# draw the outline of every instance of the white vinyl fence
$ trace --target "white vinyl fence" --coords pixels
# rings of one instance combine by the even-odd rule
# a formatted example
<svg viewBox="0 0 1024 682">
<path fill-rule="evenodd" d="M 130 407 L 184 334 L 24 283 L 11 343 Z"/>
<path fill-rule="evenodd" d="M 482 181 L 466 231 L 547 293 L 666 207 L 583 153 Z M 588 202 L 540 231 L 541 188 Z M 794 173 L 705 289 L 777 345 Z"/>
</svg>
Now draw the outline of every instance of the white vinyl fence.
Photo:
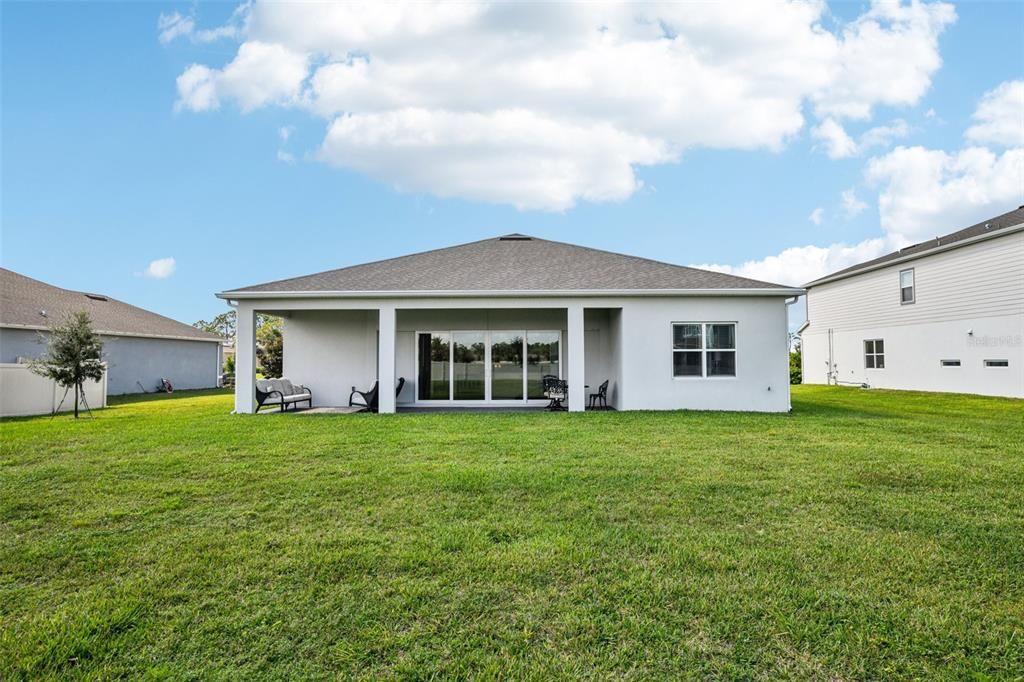
<svg viewBox="0 0 1024 682">
<path fill-rule="evenodd" d="M 54 412 L 63 398 L 62 412 L 74 410 L 74 397 L 73 390 L 68 392 L 64 399 L 65 389 L 51 380 L 32 373 L 27 364 L 0 363 L 0 417 L 48 414 Z M 86 383 L 84 387 L 88 406 L 93 409 L 107 407 L 107 374 L 105 369 L 101 381 Z M 80 409 L 84 409 L 84 405 L 80 405 Z"/>
</svg>

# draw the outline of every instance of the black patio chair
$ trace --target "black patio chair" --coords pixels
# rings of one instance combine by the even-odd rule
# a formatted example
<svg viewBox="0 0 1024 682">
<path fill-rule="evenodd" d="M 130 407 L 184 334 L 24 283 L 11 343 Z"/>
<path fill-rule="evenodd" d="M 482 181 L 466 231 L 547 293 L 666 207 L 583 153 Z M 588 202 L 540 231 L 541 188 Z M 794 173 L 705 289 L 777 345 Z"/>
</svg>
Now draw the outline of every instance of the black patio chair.
<svg viewBox="0 0 1024 682">
<path fill-rule="evenodd" d="M 375 381 L 372 387 L 367 392 L 360 391 L 353 386 L 349 401 L 349 407 L 360 406 L 366 407 L 369 412 L 377 412 L 378 408 L 378 396 L 379 382 Z M 355 402 L 355 396 L 361 397 L 362 404 Z"/>
<path fill-rule="evenodd" d="M 589 394 L 589 400 L 588 407 L 593 408 L 600 407 L 603 409 L 608 409 L 607 400 L 607 392 L 609 384 L 609 380 L 606 380 L 600 384 L 596 393 Z"/>
<path fill-rule="evenodd" d="M 550 401 L 546 408 L 551 411 L 564 411 L 568 409 L 563 405 L 563 401 L 568 397 L 568 382 L 553 375 L 545 375 L 542 379 L 544 394 Z"/>
<path fill-rule="evenodd" d="M 363 392 L 359 391 L 353 386 L 349 400 L 349 406 L 365 406 L 369 412 L 378 412 L 379 406 L 379 382 L 375 382 L 369 391 Z M 396 389 L 396 399 L 401 392 L 406 382 L 405 377 L 400 377 Z M 363 402 L 361 404 L 354 401 L 356 396 L 360 396 Z"/>
</svg>

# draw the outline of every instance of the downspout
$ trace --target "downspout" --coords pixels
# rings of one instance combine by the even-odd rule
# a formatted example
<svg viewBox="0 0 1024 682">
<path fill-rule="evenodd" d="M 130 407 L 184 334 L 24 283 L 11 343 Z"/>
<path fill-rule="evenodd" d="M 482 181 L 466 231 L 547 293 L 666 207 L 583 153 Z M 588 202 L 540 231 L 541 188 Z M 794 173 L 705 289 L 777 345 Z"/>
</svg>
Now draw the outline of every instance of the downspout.
<svg viewBox="0 0 1024 682">
<path fill-rule="evenodd" d="M 792 413 L 791 388 L 788 375 L 789 371 L 788 356 L 790 346 L 789 345 L 789 335 L 787 330 L 787 407 L 787 411 Z M 785 300 L 786 309 L 787 327 L 788 328 L 789 307 L 798 302 L 800 296 L 796 296 Z"/>
</svg>

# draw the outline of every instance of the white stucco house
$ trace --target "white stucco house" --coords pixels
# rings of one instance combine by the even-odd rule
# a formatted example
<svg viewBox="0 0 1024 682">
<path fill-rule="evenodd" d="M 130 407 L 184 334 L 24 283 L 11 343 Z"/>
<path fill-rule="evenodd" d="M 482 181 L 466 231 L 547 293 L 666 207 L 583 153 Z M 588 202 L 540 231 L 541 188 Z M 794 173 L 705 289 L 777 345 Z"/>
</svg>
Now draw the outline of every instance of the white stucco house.
<svg viewBox="0 0 1024 682">
<path fill-rule="evenodd" d="M 801 332 L 804 383 L 863 384 L 883 388 L 966 393 L 1024 398 L 1024 206 L 954 233 L 914 245 L 807 283 L 807 322 Z"/>
<path fill-rule="evenodd" d="M 497 407 L 544 405 L 541 376 L 553 374 L 569 382 L 568 410 L 585 410 L 587 395 L 607 379 L 609 406 L 622 410 L 700 409 L 781 412 L 790 409 L 787 344 L 787 304 L 803 290 L 515 234 L 373 263 L 225 291 L 216 295 L 238 308 L 235 412 L 250 413 L 254 410 L 254 315 L 261 312 L 284 317 L 284 375 L 311 388 L 314 406 L 345 406 L 352 386 L 365 390 L 380 380 L 379 412 L 422 407 Z M 401 376 L 407 381 L 397 399 L 392 388 Z"/>
</svg>

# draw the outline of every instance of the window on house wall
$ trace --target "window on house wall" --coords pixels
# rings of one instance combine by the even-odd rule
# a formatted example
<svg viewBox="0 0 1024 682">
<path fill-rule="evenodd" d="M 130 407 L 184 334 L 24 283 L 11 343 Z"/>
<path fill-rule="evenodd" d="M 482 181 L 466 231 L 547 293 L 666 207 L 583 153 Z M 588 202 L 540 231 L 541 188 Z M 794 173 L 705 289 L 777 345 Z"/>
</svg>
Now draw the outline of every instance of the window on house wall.
<svg viewBox="0 0 1024 682">
<path fill-rule="evenodd" d="M 732 377 L 736 375 L 736 342 L 735 323 L 673 323 L 673 377 Z"/>
<path fill-rule="evenodd" d="M 885 367 L 884 356 L 884 341 L 881 339 L 876 339 L 872 340 L 864 340 L 865 368 L 870 369 L 882 369 Z"/>
<path fill-rule="evenodd" d="M 987 367 L 1009 367 L 1009 362 L 1005 359 L 986 359 L 983 364 Z"/>
<path fill-rule="evenodd" d="M 915 278 L 914 269 L 902 270 L 899 275 L 900 281 L 900 296 L 901 304 L 911 304 L 915 302 Z"/>
<path fill-rule="evenodd" d="M 942 367 L 960 367 L 962 362 L 958 359 L 947 359 L 945 360 L 941 360 L 940 363 Z"/>
</svg>

